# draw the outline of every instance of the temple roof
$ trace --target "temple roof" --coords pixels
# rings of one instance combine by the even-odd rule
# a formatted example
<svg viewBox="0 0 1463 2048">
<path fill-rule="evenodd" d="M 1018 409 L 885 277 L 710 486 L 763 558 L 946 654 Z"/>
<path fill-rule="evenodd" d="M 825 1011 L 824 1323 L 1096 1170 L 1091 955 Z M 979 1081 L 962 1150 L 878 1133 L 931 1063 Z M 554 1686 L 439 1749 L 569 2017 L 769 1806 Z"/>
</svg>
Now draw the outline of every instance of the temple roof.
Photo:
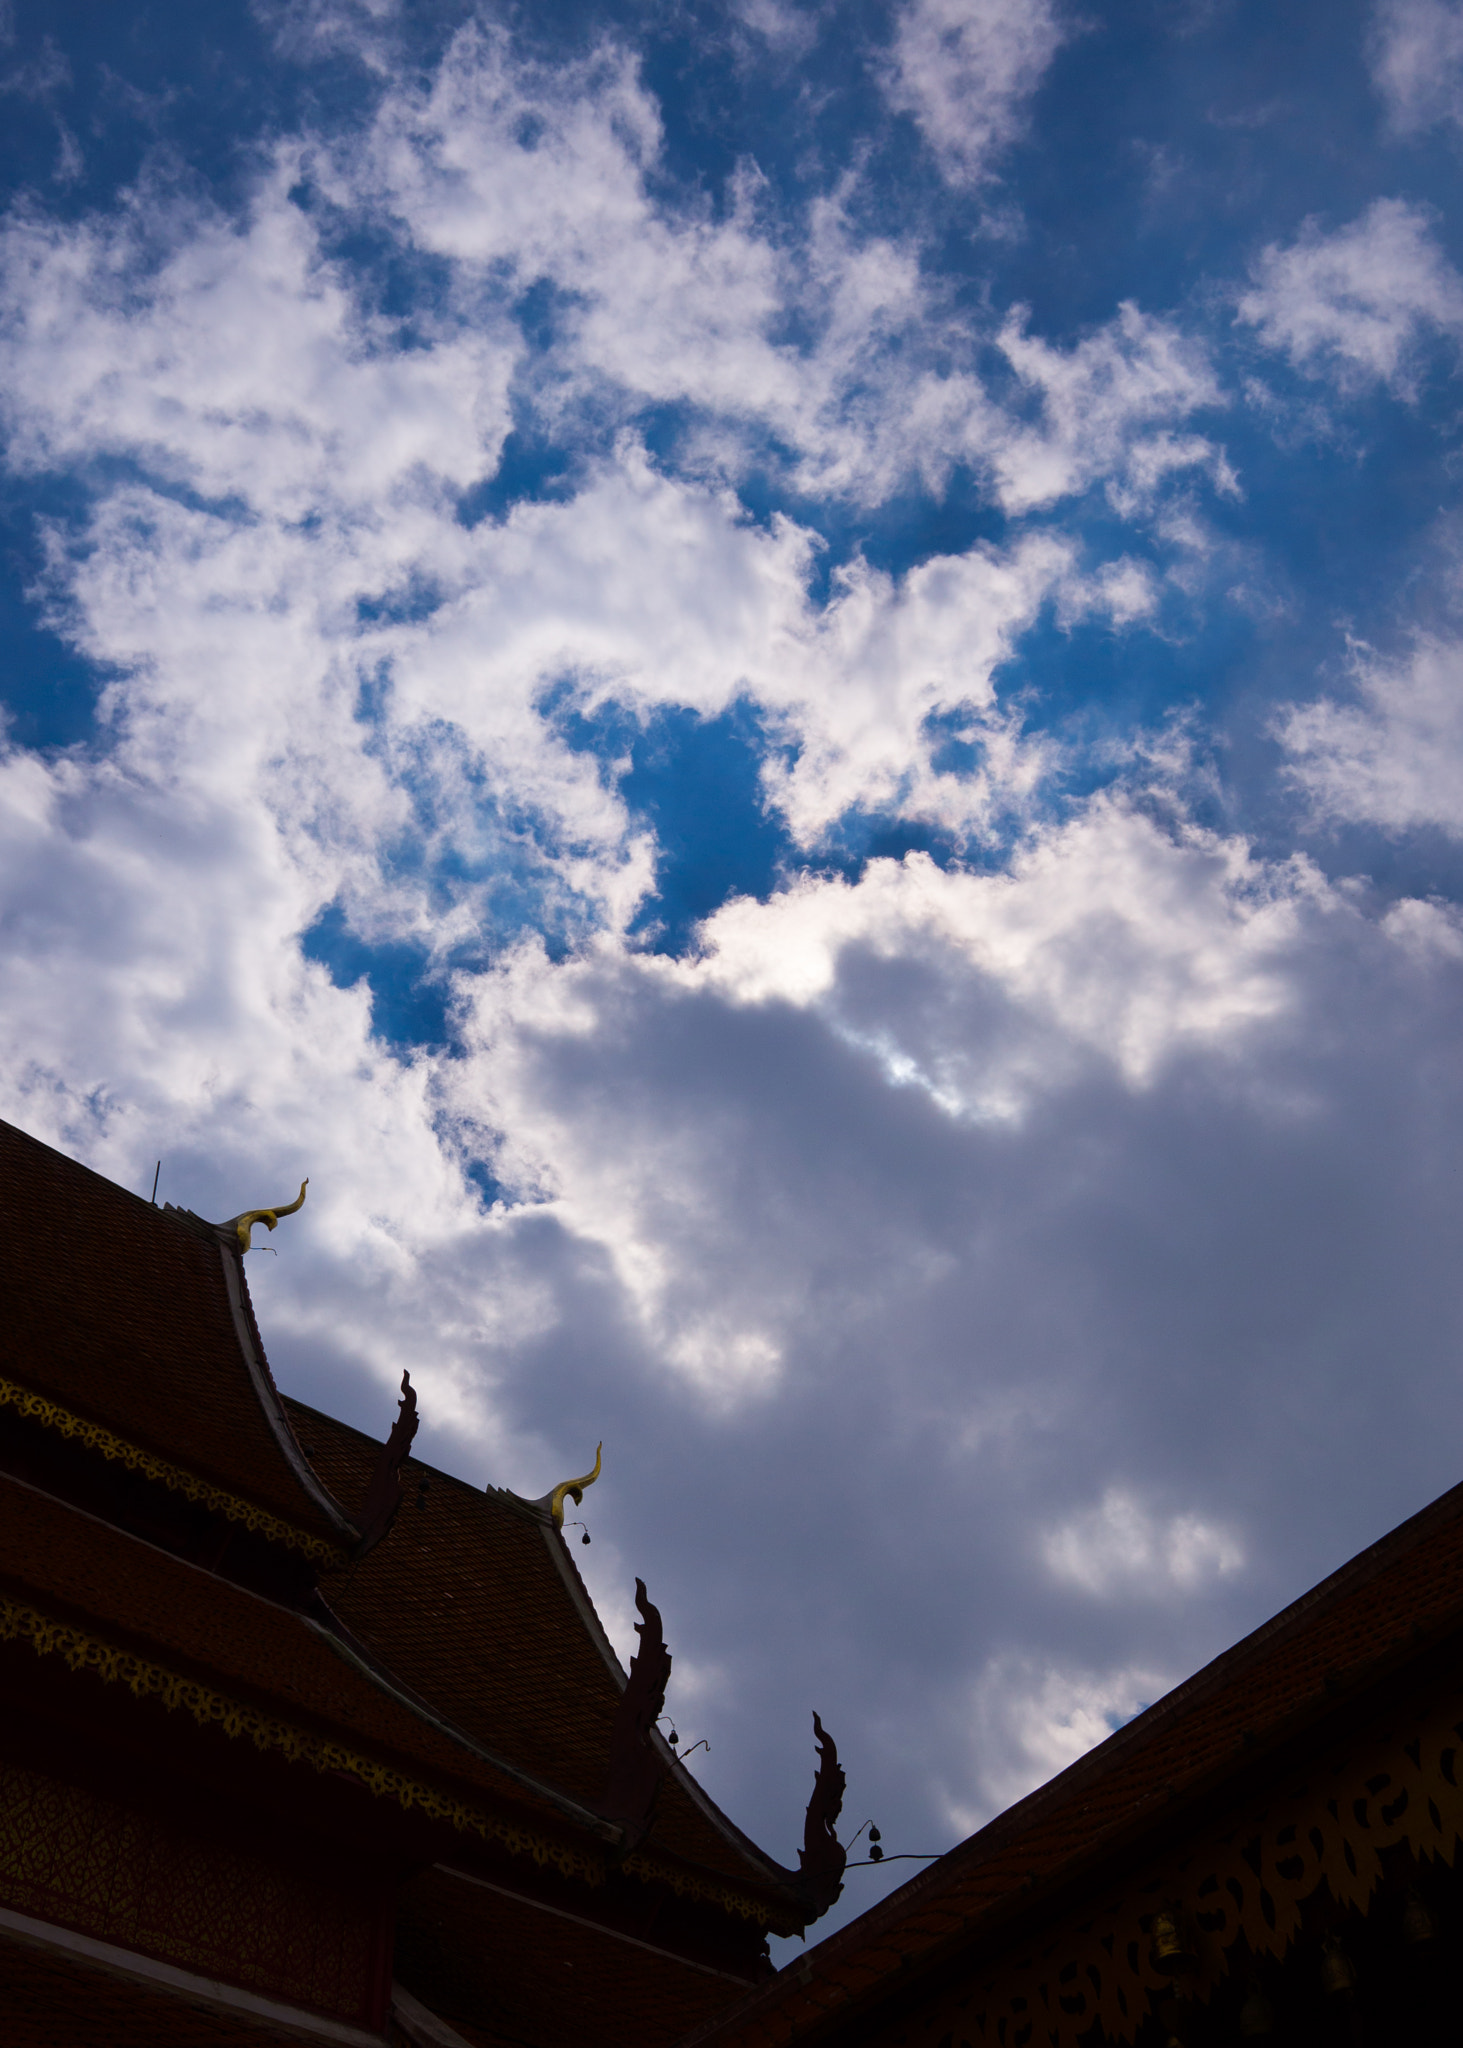
<svg viewBox="0 0 1463 2048">
<path fill-rule="evenodd" d="M 0 1940 L 0 2006 L 4 2007 L 6 2048 L 74 2048 L 83 2041 L 108 2048 L 299 2048 L 311 2040 L 327 2043 L 332 2037 L 325 2027 L 301 2028 L 271 2026 L 252 2014 L 234 2014 L 132 1978 L 79 1964 L 75 1957 Z M 334 2041 L 370 2038 L 353 2029 L 335 2028 Z"/>
<path fill-rule="evenodd" d="M 337 1551 L 352 1544 L 355 1532 L 298 1455 L 282 1416 L 242 1280 L 240 1261 L 207 1226 L 181 1212 L 157 1208 L 0 1121 L 0 1185 L 4 1190 L 4 1228 L 0 1232 L 0 1298 L 6 1302 L 6 1333 L 0 1374 L 78 1417 L 271 1513 L 284 1524 Z"/>
<path fill-rule="evenodd" d="M 0 1473 L 0 1634 L 16 1637 L 15 1607 L 31 1607 L 48 1623 L 69 1624 L 94 1644 L 155 1663 L 160 1673 L 202 1685 L 245 1710 L 244 1733 L 256 1732 L 249 1707 L 277 1717 L 283 1729 L 353 1740 L 398 1769 L 425 1774 L 425 1788 L 449 1781 L 458 1797 L 473 1789 L 555 1828 L 565 1819 L 583 1825 L 584 1815 L 563 1812 L 542 1789 L 453 1740 L 373 1677 L 345 1660 L 327 1632 L 303 1617 Z M 105 1661 L 92 1652 L 82 1663 L 105 1673 Z M 36 1631 L 23 1620 L 18 1633 L 35 1642 Z M 169 1703 L 160 1683 L 143 1688 Z M 123 1665 L 117 1675 L 126 1683 L 133 1666 Z"/>
<path fill-rule="evenodd" d="M 586 2048 L 643 2048 L 649 2042 L 673 2042 L 703 2016 L 737 1997 L 744 1981 L 668 1954 L 660 1946 L 621 1938 L 579 1922 L 570 1930 L 528 1901 L 484 1893 L 445 1870 L 420 1872 L 405 1887 L 398 1932 L 399 1968 L 410 1968 L 413 1991 L 476 2048 L 535 2040 L 586 2044 Z"/>
<path fill-rule="evenodd" d="M 920 1975 L 986 1940 L 1016 1939 L 1048 1906 L 1160 1829 L 1170 1830 L 1247 1779 L 1395 1674 L 1446 1647 L 1455 1664 L 1463 1618 L 1463 1486 L 1458 1486 L 1383 1538 L 1064 1771 L 781 1972 L 777 1978 L 682 2043 L 757 2048 L 839 2032 L 897 1985 L 904 1996 Z"/>
<path fill-rule="evenodd" d="M 411 1458 L 403 1467 L 406 1496 L 391 1536 L 342 1582 L 327 1584 L 326 1597 L 356 1635 L 414 1690 L 479 1740 L 576 1797 L 592 1803 L 605 1789 L 612 1727 L 625 1681 L 562 1535 L 543 1512 L 497 1488 L 484 1491 Z M 739 1881 L 782 1891 L 790 1878 L 727 1819 L 664 1748 L 669 1774 L 661 1789 L 649 1849 L 666 1850 Z M 286 1402 L 297 1435 L 331 1492 L 352 1507 L 363 1495 L 379 1446 L 351 1427 L 293 1400 Z M 422 1476 L 430 1480 L 423 1506 L 416 1505 Z"/>
<path fill-rule="evenodd" d="M 608 1865 L 734 1916 L 739 1925 L 792 1931 L 814 1913 L 798 1873 L 777 1866 L 721 1814 L 654 1731 L 648 1740 L 663 1769 L 651 1827 L 600 1813 L 626 1681 L 558 1529 L 542 1508 L 493 1487 L 484 1491 L 408 1459 L 404 1503 L 386 1537 L 360 1556 L 353 1519 L 382 1468 L 383 1445 L 278 1394 L 262 1353 L 235 1233 L 180 1211 L 160 1210 L 0 1123 L 0 1283 L 13 1310 L 0 1371 L 0 1409 L 66 1452 L 72 1478 L 28 1452 L 0 1476 L 0 1634 L 50 1648 L 51 1623 L 103 1645 L 102 1669 L 117 1650 L 176 1680 L 209 1688 L 286 1728 L 268 1741 L 292 1755 L 290 1729 L 326 1731 L 361 1747 L 351 1771 L 363 1785 L 384 1768 L 419 1784 L 424 1811 L 468 1801 L 478 1834 L 501 1845 L 526 1827 L 560 1871 L 600 1883 Z M 123 1470 L 178 1495 L 294 1559 L 290 1574 L 222 1564 L 228 1547 L 179 1536 L 79 1475 L 78 1457 L 96 1478 Z M 421 1475 L 431 1477 L 425 1507 L 414 1504 Z"/>
</svg>

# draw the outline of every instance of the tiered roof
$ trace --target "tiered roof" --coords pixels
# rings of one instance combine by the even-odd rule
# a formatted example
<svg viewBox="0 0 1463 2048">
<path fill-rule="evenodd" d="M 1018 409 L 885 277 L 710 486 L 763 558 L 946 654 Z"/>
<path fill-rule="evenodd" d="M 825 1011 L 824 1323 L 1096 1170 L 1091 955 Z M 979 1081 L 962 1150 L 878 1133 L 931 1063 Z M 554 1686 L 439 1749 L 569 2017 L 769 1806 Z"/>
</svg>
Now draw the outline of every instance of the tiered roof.
<svg viewBox="0 0 1463 2048">
<path fill-rule="evenodd" d="M 419 1975 L 462 1997 L 465 1960 L 429 1930 L 462 1922 L 460 1950 L 502 1949 L 504 1925 L 523 1921 L 518 1992 L 507 1967 L 471 1991 L 461 2037 L 471 2043 L 549 2039 L 559 2023 L 577 2027 L 574 1954 L 640 2001 L 599 2026 L 603 2043 L 666 2040 L 759 1973 L 764 1931 L 801 1928 L 823 1903 L 805 1876 L 777 1866 L 723 1816 L 656 1733 L 648 1738 L 663 1772 L 650 1835 L 618 1814 L 606 1786 L 626 1682 L 549 1508 L 407 1461 L 393 1479 L 385 1447 L 330 1417 L 279 1397 L 249 1304 L 239 1232 L 138 1198 L 0 1123 L 0 1297 L 7 1305 L 0 1364 L 0 1692 L 34 1731 L 53 1701 L 75 1729 L 78 1700 L 157 1751 L 163 1715 L 194 1769 L 203 1744 L 239 1786 L 265 1769 L 311 1769 L 298 1783 L 324 1827 L 373 1844 L 374 1869 L 397 1868 L 402 1952 Z M 401 1485 L 404 1504 L 384 1541 L 363 1536 L 365 1497 Z M 39 1983 L 53 1965 L 8 1960 Z"/>
<path fill-rule="evenodd" d="M 231 1519 L 252 1520 L 288 1542 L 288 1530 L 321 1560 L 345 1554 L 357 1535 L 348 1519 L 314 1479 L 284 1421 L 246 1296 L 215 1232 L 175 1211 L 161 1210 L 0 1122 L 0 1186 L 5 1192 L 5 1227 L 0 1242 L 0 1286 L 7 1309 L 0 1373 L 5 1383 L 41 1397 L 88 1425 L 103 1455 L 132 1450 L 182 1478 L 214 1488 Z"/>
<path fill-rule="evenodd" d="M 592 1805 L 606 1785 L 611 1735 L 625 1680 L 564 1540 L 543 1508 L 495 1487 L 484 1491 L 413 1459 L 404 1464 L 405 1500 L 392 1536 L 328 1596 L 334 1609 L 364 1646 L 462 1730 L 575 1799 Z M 667 1772 L 646 1857 L 674 1856 L 691 1868 L 767 1893 L 768 1910 L 783 1919 L 790 1872 L 779 1867 L 726 1819 L 666 1747 L 662 1753 Z M 294 1401 L 286 1403 L 296 1432 L 321 1477 L 339 1499 L 353 1504 L 363 1495 L 380 1446 L 345 1424 Z M 430 1484 L 421 1507 L 419 1485 L 424 1476 Z"/>
</svg>

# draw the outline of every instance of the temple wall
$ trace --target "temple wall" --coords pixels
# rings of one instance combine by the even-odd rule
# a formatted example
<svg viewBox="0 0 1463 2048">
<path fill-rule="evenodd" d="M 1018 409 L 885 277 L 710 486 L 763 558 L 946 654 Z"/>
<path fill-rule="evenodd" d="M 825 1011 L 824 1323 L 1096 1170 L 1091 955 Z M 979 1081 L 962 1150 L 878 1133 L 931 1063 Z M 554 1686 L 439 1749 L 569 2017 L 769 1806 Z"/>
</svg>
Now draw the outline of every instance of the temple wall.
<svg viewBox="0 0 1463 2048">
<path fill-rule="evenodd" d="M 384 2022 L 390 1975 L 389 1902 L 324 1850 L 304 1853 L 296 1840 L 272 1856 L 234 1840 L 226 1815 L 214 1813 L 196 1829 L 157 1811 L 21 1764 L 0 1764 L 0 1905 L 226 1982 L 371 2028 Z"/>
</svg>

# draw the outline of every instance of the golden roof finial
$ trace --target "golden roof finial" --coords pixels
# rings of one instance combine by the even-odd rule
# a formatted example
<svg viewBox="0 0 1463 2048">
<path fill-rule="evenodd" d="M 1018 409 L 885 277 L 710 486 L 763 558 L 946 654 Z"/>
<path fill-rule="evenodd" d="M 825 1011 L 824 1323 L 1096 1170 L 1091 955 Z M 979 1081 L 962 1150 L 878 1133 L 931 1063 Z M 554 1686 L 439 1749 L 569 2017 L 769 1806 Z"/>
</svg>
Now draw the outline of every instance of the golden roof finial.
<svg viewBox="0 0 1463 2048">
<path fill-rule="evenodd" d="M 595 1462 L 593 1470 L 579 1478 L 565 1481 L 554 1488 L 549 1498 L 549 1507 L 554 1526 L 562 1530 L 564 1515 L 564 1502 L 566 1497 L 572 1498 L 576 1506 L 582 1504 L 582 1491 L 600 1476 L 602 1442 L 597 1446 Z"/>
<path fill-rule="evenodd" d="M 222 1226 L 224 1229 L 233 1228 L 243 1251 L 251 1250 L 251 1234 L 254 1223 L 262 1222 L 273 1232 L 280 1217 L 295 1213 L 304 1203 L 308 1182 L 307 1178 L 301 1184 L 299 1195 L 293 1202 L 270 1209 L 259 1209 L 241 1214 Z"/>
</svg>

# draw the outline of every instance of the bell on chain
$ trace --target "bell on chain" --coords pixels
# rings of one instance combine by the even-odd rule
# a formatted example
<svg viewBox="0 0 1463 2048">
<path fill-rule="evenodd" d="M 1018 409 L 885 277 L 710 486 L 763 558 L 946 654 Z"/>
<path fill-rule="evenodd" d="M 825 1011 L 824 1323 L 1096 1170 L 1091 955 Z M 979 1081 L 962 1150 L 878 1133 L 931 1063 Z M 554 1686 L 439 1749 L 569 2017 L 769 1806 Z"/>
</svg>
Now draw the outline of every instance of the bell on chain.
<svg viewBox="0 0 1463 2048">
<path fill-rule="evenodd" d="M 1356 1983 L 1355 1972 L 1340 1938 L 1335 1935 L 1328 1935 L 1323 1942 L 1321 1974 L 1322 1987 L 1327 1996 L 1353 1991 Z"/>
<path fill-rule="evenodd" d="M 1257 2039 L 1271 2034 L 1274 2029 L 1274 2013 L 1269 2001 L 1258 1983 L 1253 1983 L 1240 2010 L 1239 2019 L 1240 2034 L 1247 2039 Z"/>
<path fill-rule="evenodd" d="M 1402 1939 L 1409 1945 L 1417 1945 L 1435 1940 L 1437 1931 L 1435 1923 L 1426 1903 L 1416 1888 L 1409 1888 L 1405 1899 L 1401 1920 Z"/>
<path fill-rule="evenodd" d="M 1153 1929 L 1153 1965 L 1160 1974 L 1171 1977 L 1189 1974 L 1197 1968 L 1198 1958 L 1174 1914 L 1169 1911 L 1156 1916 Z"/>
</svg>

